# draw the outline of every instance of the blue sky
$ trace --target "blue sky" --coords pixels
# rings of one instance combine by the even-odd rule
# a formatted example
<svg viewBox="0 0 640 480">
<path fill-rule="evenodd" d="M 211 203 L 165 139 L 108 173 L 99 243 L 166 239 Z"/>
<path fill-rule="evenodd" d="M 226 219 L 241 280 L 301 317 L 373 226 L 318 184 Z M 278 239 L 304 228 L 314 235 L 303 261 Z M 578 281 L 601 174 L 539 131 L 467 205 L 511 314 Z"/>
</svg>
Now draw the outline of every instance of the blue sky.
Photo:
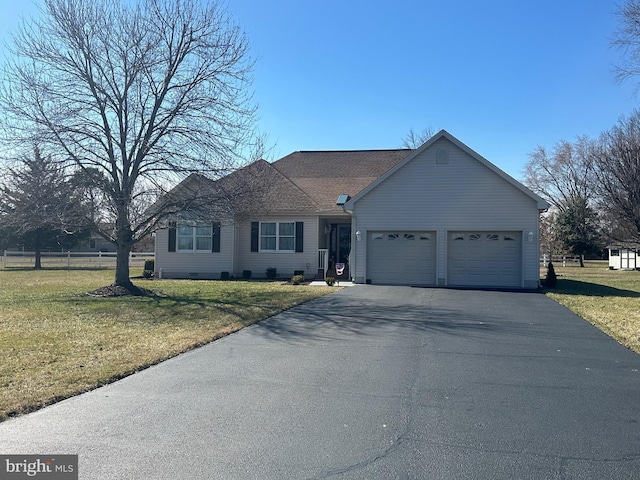
<svg viewBox="0 0 640 480">
<path fill-rule="evenodd" d="M 633 83 L 615 84 L 613 70 L 620 52 L 609 47 L 617 23 L 613 2 L 598 0 L 540 0 L 536 2 L 460 0 L 449 2 L 426 0 L 367 0 L 227 0 L 228 9 L 247 33 L 256 62 L 253 87 L 259 108 L 260 126 L 275 146 L 271 155 L 275 159 L 297 150 L 320 150 L 398 148 L 409 129 L 445 129 L 518 180 L 529 155 L 539 144 L 550 147 L 561 139 L 572 140 L 579 135 L 595 136 L 614 125 L 621 115 L 629 115 L 637 106 L 640 98 L 633 95 Z M 20 14 L 36 11 L 32 3 L 0 0 L 0 37 L 16 27 Z"/>
</svg>

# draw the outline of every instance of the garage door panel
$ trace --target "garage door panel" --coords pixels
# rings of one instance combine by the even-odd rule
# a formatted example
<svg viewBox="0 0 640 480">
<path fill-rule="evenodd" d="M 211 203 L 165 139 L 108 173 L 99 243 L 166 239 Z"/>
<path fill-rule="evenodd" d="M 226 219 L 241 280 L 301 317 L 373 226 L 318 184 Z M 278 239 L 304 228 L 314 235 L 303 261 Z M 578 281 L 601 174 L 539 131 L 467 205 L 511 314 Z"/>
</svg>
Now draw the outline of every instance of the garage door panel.
<svg viewBox="0 0 640 480">
<path fill-rule="evenodd" d="M 522 273 L 521 232 L 468 232 L 450 232 L 448 236 L 448 255 L 447 268 L 449 285 L 456 286 L 520 287 Z"/>
<path fill-rule="evenodd" d="M 430 232 L 394 231 L 392 232 L 373 232 L 368 235 L 367 254 L 367 277 L 372 283 L 385 284 L 426 285 L 435 284 L 435 233 Z"/>
</svg>

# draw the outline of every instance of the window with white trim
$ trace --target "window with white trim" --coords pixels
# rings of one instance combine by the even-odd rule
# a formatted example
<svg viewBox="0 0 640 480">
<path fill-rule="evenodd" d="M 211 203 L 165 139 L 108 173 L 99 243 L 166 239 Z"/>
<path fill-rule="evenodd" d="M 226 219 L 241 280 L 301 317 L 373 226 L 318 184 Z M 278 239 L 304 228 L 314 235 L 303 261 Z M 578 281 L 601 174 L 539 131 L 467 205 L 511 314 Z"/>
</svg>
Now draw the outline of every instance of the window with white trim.
<svg viewBox="0 0 640 480">
<path fill-rule="evenodd" d="M 212 225 L 179 225 L 177 227 L 177 250 L 180 252 L 185 252 L 187 251 L 196 252 L 200 251 L 205 252 L 212 252 Z"/>
<path fill-rule="evenodd" d="M 260 251 L 270 251 L 291 252 L 295 252 L 295 222 L 260 222 Z"/>
</svg>

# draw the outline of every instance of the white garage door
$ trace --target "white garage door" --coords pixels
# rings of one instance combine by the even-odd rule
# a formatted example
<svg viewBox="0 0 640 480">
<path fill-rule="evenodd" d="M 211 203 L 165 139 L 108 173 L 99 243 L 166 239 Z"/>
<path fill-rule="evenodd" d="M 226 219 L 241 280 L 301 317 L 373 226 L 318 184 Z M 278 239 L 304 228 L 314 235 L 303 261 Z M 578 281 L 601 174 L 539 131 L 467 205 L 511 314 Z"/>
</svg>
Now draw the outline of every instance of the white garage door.
<svg viewBox="0 0 640 480">
<path fill-rule="evenodd" d="M 374 284 L 419 285 L 435 285 L 435 254 L 436 232 L 394 231 L 381 231 L 379 232 L 369 232 L 367 240 L 367 278 Z"/>
<path fill-rule="evenodd" d="M 471 232 L 449 232 L 448 239 L 448 285 L 455 286 L 522 287 L 521 232 Z"/>
</svg>

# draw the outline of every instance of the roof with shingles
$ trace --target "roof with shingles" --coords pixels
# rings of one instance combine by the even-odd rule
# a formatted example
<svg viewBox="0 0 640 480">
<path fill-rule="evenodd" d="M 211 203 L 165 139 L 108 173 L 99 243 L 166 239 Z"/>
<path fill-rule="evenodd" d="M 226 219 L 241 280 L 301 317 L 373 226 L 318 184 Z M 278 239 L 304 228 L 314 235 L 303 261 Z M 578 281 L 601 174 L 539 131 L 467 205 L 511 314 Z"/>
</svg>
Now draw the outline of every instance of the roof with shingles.
<svg viewBox="0 0 640 480">
<path fill-rule="evenodd" d="M 337 198 L 341 194 L 355 195 L 409 155 L 413 151 L 409 149 L 396 149 L 394 150 L 359 150 L 337 151 L 300 151 L 294 152 L 272 163 L 272 167 L 288 180 L 301 192 L 312 201 L 315 206 L 315 212 L 341 212 L 342 208 L 336 205 Z M 296 210 L 308 211 L 302 203 Z"/>
<path fill-rule="evenodd" d="M 343 213 L 342 207 L 335 204 L 340 194 L 355 195 L 409 155 L 413 151 L 409 149 L 390 150 L 324 151 L 302 151 L 294 152 L 272 163 L 260 159 L 217 180 L 211 180 L 201 175 L 193 174 L 174 189 L 174 196 L 191 196 L 227 204 L 238 214 L 254 214 L 267 215 L 281 213 Z"/>
</svg>

